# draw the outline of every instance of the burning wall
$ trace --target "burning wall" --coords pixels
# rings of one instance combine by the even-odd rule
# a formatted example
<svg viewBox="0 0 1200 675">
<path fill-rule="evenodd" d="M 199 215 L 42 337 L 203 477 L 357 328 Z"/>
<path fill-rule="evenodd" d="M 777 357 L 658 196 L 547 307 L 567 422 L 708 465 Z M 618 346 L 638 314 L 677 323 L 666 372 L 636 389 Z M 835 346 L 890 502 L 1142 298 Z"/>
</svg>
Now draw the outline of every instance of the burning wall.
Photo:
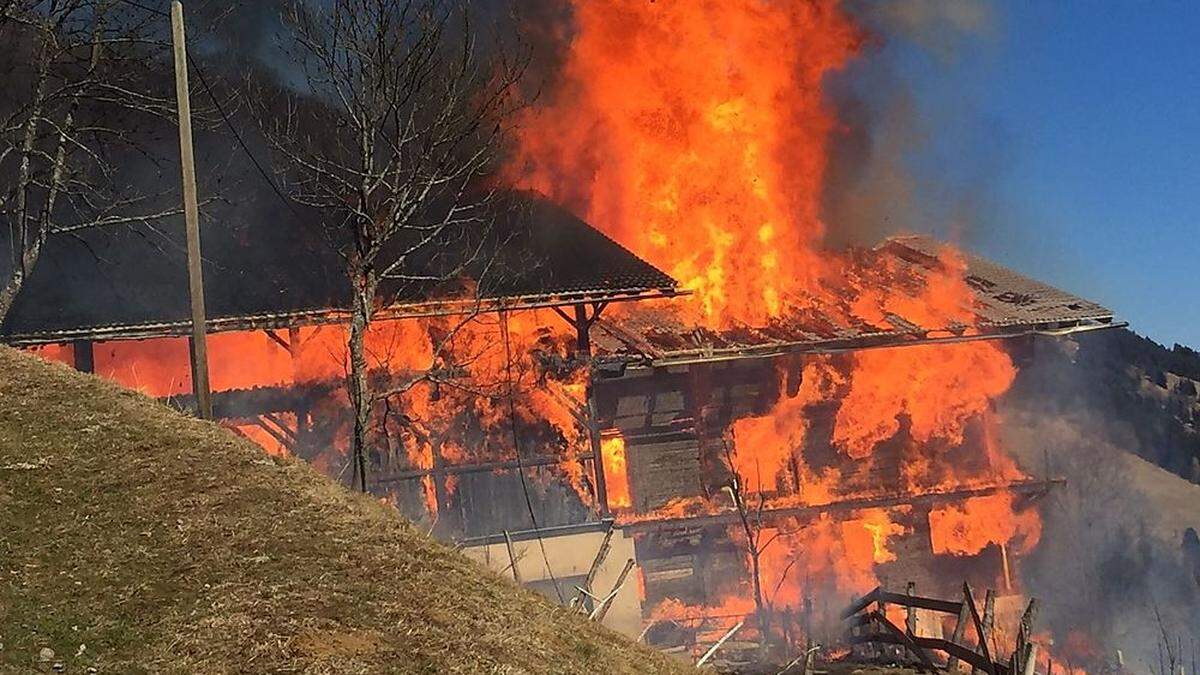
<svg viewBox="0 0 1200 675">
<path fill-rule="evenodd" d="M 958 576 L 996 585 L 1002 576 L 1000 546 L 1009 550 L 1014 561 L 1036 545 L 1041 523 L 1031 503 L 1004 490 L 1026 477 L 997 446 L 990 430 L 995 420 L 979 412 L 964 416 L 952 434 L 927 438 L 906 412 L 896 413 L 896 427 L 862 457 L 842 449 L 837 427 L 850 391 L 840 373 L 853 372 L 854 362 L 846 356 L 808 360 L 817 368 L 798 367 L 796 358 L 697 365 L 654 374 L 640 372 L 594 384 L 601 421 L 619 428 L 629 488 L 629 506 L 622 508 L 609 501 L 622 519 L 646 536 L 638 559 L 649 565 L 648 600 L 672 598 L 723 613 L 747 599 L 745 551 L 732 543 L 742 538 L 729 485 L 739 485 L 757 527 L 769 529 L 764 557 L 769 600 L 779 607 L 798 608 L 805 598 L 837 602 L 875 586 L 904 552 L 908 579 L 927 578 L 927 590 L 954 591 L 929 570 L 938 568 L 937 556 L 982 561 L 982 577 L 960 565 Z M 914 508 L 911 501 L 950 493 L 963 494 Z M 690 536 L 682 536 L 650 525 L 666 520 Z M 667 574 L 665 587 L 655 583 L 661 565 L 680 572 Z M 805 378 L 790 392 L 788 378 Z M 731 565 L 744 573 L 730 576 Z M 714 547 L 714 537 L 728 543 Z"/>
</svg>

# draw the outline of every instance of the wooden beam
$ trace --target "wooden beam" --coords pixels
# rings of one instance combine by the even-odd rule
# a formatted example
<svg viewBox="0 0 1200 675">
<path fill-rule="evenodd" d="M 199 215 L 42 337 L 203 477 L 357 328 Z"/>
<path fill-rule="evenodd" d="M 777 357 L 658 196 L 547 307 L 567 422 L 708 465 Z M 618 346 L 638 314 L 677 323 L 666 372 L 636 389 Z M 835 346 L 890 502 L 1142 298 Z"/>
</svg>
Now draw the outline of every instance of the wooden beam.
<svg viewBox="0 0 1200 675">
<path fill-rule="evenodd" d="M 256 417 L 253 421 L 254 424 L 266 432 L 271 436 L 282 446 L 290 452 L 294 452 L 290 439 L 280 430 L 267 423 L 267 420 L 262 417 Z"/>
<path fill-rule="evenodd" d="M 704 665 L 717 651 L 720 647 L 743 627 L 745 620 L 740 621 L 730 629 L 697 661 L 696 666 L 699 667 Z"/>
<path fill-rule="evenodd" d="M 916 607 L 913 603 L 915 597 L 915 582 L 909 581 L 906 585 L 906 630 L 909 635 L 916 635 L 917 631 L 917 621 Z"/>
<path fill-rule="evenodd" d="M 434 469 L 414 469 L 383 476 L 374 480 L 375 484 L 382 484 L 398 482 L 431 476 L 440 476 L 479 473 L 511 469 L 558 465 L 573 461 L 588 461 L 592 459 L 591 453 L 570 457 L 547 456 L 539 457 L 530 457 L 519 460 L 508 460 L 458 465 L 444 464 Z"/>
<path fill-rule="evenodd" d="M 964 594 L 964 602 L 959 603 L 960 609 L 957 619 L 950 641 L 955 644 L 961 644 L 967 623 L 970 620 L 969 611 Z M 952 672 L 957 672 L 958 658 L 952 654 L 948 660 L 947 671 Z"/>
<path fill-rule="evenodd" d="M 881 587 L 877 587 L 869 592 L 853 603 L 852 605 L 842 612 L 841 619 L 847 619 L 857 614 L 868 607 L 871 604 L 877 601 L 878 595 L 881 591 Z"/>
<path fill-rule="evenodd" d="M 890 632 L 882 633 L 872 633 L 850 637 L 849 642 L 853 644 L 878 643 L 901 645 L 911 644 L 925 649 L 941 651 L 956 657 L 961 661 L 971 665 L 978 670 L 987 670 L 989 664 L 983 660 L 982 656 L 962 646 L 940 638 L 920 637 L 913 637 L 903 640 L 898 636 Z M 1001 666 L 996 669 L 996 675 L 1008 675 L 1008 669 Z"/>
<path fill-rule="evenodd" d="M 635 564 L 634 558 L 629 558 L 610 592 L 593 611 L 589 618 L 596 621 L 602 622 L 608 611 L 613 600 L 623 586 L 629 573 Z"/>
<path fill-rule="evenodd" d="M 289 450 L 293 450 L 296 442 L 295 432 L 288 428 L 285 422 L 273 413 L 268 412 L 261 415 L 261 419 L 268 421 L 275 425 L 283 436 L 288 441 L 284 444 Z"/>
<path fill-rule="evenodd" d="M 895 593 L 880 589 L 879 593 L 888 604 L 895 604 L 907 607 L 918 608 L 954 615 L 961 611 L 962 603 L 912 595 Z"/>
<path fill-rule="evenodd" d="M 592 594 L 592 587 L 596 576 L 607 556 L 611 547 L 611 540 L 615 530 L 614 525 L 611 523 L 606 531 L 600 547 L 592 563 L 586 576 L 580 593 L 573 602 L 581 607 L 586 596 Z"/>
<path fill-rule="evenodd" d="M 900 629 L 892 623 L 883 612 L 875 612 L 875 617 L 876 621 L 884 630 L 887 633 L 898 639 L 900 644 L 921 661 L 926 668 L 931 671 L 935 670 L 935 666 L 927 654 L 917 643 L 913 636 Z"/>
<path fill-rule="evenodd" d="M 775 508 L 766 508 L 761 513 L 763 522 L 792 517 L 815 517 L 827 513 L 848 512 L 871 508 L 884 508 L 952 502 L 969 498 L 999 494 L 1023 494 L 1044 492 L 1052 487 L 1066 483 L 1065 479 L 1019 481 L 998 485 L 911 494 L 903 494 L 856 498 L 821 505 Z M 723 512 L 714 514 L 665 518 L 650 518 L 621 525 L 631 532 L 641 532 L 682 527 L 737 523 L 739 518 L 737 512 Z M 949 613 L 958 613 L 956 607 Z"/>
<path fill-rule="evenodd" d="M 967 605 L 979 639 L 978 648 L 988 665 L 985 670 L 991 675 L 997 675 L 988 645 L 988 629 L 987 622 L 980 617 L 972 592 L 968 583 L 964 582 L 963 587 L 964 601 Z M 994 606 L 994 597 L 989 589 L 986 608 Z M 972 672 L 978 672 L 979 667 L 975 666 Z"/>
<path fill-rule="evenodd" d="M 611 511 L 608 503 L 607 482 L 603 458 L 603 450 L 598 417 L 593 389 L 589 381 L 587 400 L 587 427 L 592 458 L 594 482 L 599 513 L 602 518 L 610 515 Z"/>
<path fill-rule="evenodd" d="M 268 338 L 285 350 L 291 352 L 291 347 L 288 340 L 286 340 L 281 337 L 273 330 L 268 329 L 263 331 Z"/>
</svg>

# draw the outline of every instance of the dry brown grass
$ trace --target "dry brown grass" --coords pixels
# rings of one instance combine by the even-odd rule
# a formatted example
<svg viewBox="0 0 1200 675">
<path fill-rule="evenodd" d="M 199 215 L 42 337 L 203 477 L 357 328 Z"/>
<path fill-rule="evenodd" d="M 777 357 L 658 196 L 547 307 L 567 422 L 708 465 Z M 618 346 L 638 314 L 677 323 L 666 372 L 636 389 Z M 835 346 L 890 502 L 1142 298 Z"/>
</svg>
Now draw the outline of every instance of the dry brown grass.
<svg viewBox="0 0 1200 675">
<path fill-rule="evenodd" d="M 297 461 L 271 459 L 255 446 L 213 425 L 181 416 L 148 398 L 0 346 L 0 643 L 0 670 L 25 671 L 34 666 L 40 649 L 50 647 L 69 672 L 168 672 L 661 673 L 688 672 L 685 667 L 548 603 L 422 535 L 391 509 L 348 492 Z"/>
</svg>

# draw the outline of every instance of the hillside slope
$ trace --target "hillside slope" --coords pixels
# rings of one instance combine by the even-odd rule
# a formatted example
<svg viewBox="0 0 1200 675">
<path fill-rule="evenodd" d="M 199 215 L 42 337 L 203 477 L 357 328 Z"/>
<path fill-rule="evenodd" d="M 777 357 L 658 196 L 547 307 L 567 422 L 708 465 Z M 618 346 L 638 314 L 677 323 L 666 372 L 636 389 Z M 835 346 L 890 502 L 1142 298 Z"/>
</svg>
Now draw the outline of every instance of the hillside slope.
<svg viewBox="0 0 1200 675">
<path fill-rule="evenodd" d="M 672 673 L 688 669 L 552 605 L 479 567 L 415 530 L 389 508 L 349 493 L 297 461 L 271 459 L 255 446 L 209 424 L 183 417 L 156 402 L 103 381 L 0 347 L 0 660 L 0 669 L 27 671 L 46 647 L 73 673 L 95 666 L 100 672 L 483 672 Z"/>
</svg>

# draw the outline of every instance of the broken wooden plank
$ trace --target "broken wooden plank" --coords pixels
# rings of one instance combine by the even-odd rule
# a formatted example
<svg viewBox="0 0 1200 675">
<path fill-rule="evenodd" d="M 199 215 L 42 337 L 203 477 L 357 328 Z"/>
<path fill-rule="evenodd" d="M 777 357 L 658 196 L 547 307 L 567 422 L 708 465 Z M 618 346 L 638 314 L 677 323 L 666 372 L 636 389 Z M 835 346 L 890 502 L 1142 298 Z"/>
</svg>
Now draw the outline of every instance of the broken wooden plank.
<svg viewBox="0 0 1200 675">
<path fill-rule="evenodd" d="M 722 636 L 701 658 L 696 664 L 697 667 L 704 665 L 716 652 L 722 645 L 743 627 L 745 620 L 740 621 Z"/>
<path fill-rule="evenodd" d="M 611 605 L 612 601 L 623 586 L 630 571 L 634 567 L 635 563 L 634 558 L 629 558 L 626 563 L 611 591 L 593 611 L 589 618 L 596 621 L 602 621 Z"/>
<path fill-rule="evenodd" d="M 963 638 L 966 626 L 970 618 L 969 611 L 965 600 L 959 605 L 961 605 L 955 626 L 951 637 L 950 642 L 957 645 L 960 644 Z M 957 672 L 958 659 L 955 655 L 951 654 L 948 661 L 947 670 L 951 672 Z"/>
<path fill-rule="evenodd" d="M 611 522 L 606 531 L 600 547 L 591 565 L 580 590 L 580 594 L 572 601 L 572 606 L 582 606 L 585 596 L 592 594 L 592 586 L 598 573 L 610 550 L 612 537 L 614 533 L 614 526 Z"/>
<path fill-rule="evenodd" d="M 973 673 L 983 670 L 992 675 L 997 675 L 987 642 L 988 632 L 985 621 L 981 617 L 976 606 L 972 592 L 968 583 L 964 582 L 963 587 L 964 601 L 967 605 L 979 639 L 978 649 L 987 665 L 984 669 L 973 663 Z M 991 609 L 994 605 L 994 600 L 990 589 L 987 598 L 987 609 Z"/>
</svg>

